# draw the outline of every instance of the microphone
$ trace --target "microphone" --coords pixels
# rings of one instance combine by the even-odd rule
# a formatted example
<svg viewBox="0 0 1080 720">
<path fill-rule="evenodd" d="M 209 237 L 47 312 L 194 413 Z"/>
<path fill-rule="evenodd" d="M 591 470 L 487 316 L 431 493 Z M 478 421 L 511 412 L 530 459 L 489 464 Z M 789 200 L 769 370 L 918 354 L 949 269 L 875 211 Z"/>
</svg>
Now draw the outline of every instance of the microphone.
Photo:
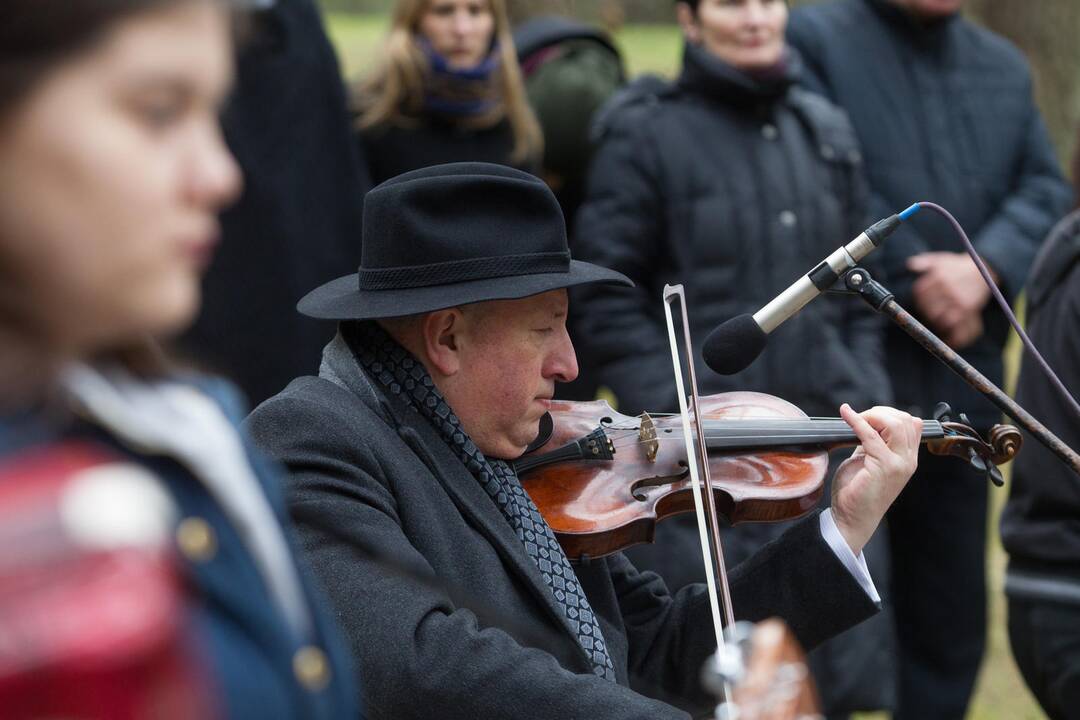
<svg viewBox="0 0 1080 720">
<path fill-rule="evenodd" d="M 748 367 L 765 348 L 769 334 L 813 299 L 833 286 L 842 274 L 853 267 L 863 258 L 883 243 L 901 224 L 919 210 L 919 204 L 914 204 L 902 212 L 878 221 L 846 245 L 839 248 L 808 273 L 800 278 L 769 303 L 753 315 L 743 314 L 727 320 L 712 331 L 703 343 L 702 354 L 705 364 L 717 373 L 724 375 L 734 374 Z"/>
</svg>

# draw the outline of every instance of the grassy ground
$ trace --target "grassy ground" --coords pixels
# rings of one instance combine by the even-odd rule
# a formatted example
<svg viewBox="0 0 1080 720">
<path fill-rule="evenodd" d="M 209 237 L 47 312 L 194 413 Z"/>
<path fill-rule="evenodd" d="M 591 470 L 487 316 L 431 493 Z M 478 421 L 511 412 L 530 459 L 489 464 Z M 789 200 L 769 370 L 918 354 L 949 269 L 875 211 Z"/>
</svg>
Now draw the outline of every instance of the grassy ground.
<svg viewBox="0 0 1080 720">
<path fill-rule="evenodd" d="M 1044 717 L 1021 679 L 1010 654 L 1005 626 L 1005 600 L 1002 592 L 1005 557 L 996 533 L 1001 507 L 1007 494 L 1007 488 L 991 488 L 991 515 L 989 525 L 992 530 L 988 539 L 988 569 L 990 622 L 987 653 L 967 720 L 1038 720 Z M 628 62 L 630 74 L 649 72 L 672 76 L 678 68 L 681 44 L 677 30 L 672 26 L 630 26 L 623 28 L 615 37 Z M 380 40 L 386 29 L 386 17 L 381 15 L 333 15 L 328 20 L 328 28 L 341 60 L 343 75 L 353 80 L 370 67 L 377 55 Z M 887 720 L 888 714 L 863 714 L 857 720 Z M 1009 354 L 1010 358 L 1018 357 L 1014 348 Z"/>
</svg>

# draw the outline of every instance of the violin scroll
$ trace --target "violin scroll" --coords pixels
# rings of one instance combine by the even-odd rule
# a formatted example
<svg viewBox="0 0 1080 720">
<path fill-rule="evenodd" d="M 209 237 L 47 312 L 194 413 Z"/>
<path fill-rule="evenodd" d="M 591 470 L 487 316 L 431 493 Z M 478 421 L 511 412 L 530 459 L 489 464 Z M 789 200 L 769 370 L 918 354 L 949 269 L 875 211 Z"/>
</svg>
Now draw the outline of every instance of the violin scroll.
<svg viewBox="0 0 1080 720">
<path fill-rule="evenodd" d="M 985 475 L 997 487 L 1004 485 L 1004 480 L 997 466 L 1010 461 L 1018 454 L 1022 444 L 1022 435 L 1015 426 L 998 424 L 991 427 L 989 440 L 984 439 L 972 428 L 966 415 L 962 413 L 955 419 L 951 408 L 945 403 L 940 403 L 935 410 L 934 417 L 939 421 L 944 432 L 944 437 L 927 441 L 927 450 L 937 455 L 950 455 L 963 459 Z"/>
<path fill-rule="evenodd" d="M 1023 440 L 1022 434 L 1016 426 L 1001 424 L 995 424 L 990 431 L 989 443 L 994 451 L 993 461 L 996 466 L 1013 460 L 1021 449 Z"/>
</svg>

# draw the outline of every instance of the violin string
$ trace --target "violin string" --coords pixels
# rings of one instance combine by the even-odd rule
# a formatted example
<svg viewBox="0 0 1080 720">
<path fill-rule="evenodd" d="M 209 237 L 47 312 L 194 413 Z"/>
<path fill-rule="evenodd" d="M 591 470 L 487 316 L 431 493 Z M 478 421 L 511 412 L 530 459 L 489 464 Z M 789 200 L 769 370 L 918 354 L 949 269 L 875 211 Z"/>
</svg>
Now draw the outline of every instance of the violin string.
<svg viewBox="0 0 1080 720">
<path fill-rule="evenodd" d="M 842 421 L 831 423 L 824 422 L 804 423 L 793 422 L 789 423 L 778 423 L 769 421 L 757 422 L 750 420 L 710 420 L 705 423 L 706 430 L 727 429 L 767 430 L 774 429 L 781 429 L 785 431 L 794 431 L 802 429 L 810 431 L 815 430 L 847 429 L 851 426 Z M 613 430 L 628 433 L 640 433 L 640 427 L 629 427 L 603 426 L 604 430 L 609 432 Z M 937 430 L 943 426 L 934 422 L 924 423 L 924 428 Z M 672 429 L 666 429 L 661 434 L 672 434 Z"/>
<path fill-rule="evenodd" d="M 803 444 L 833 440 L 838 432 L 844 433 L 844 439 L 852 439 L 854 433 L 842 418 L 827 417 L 789 418 L 752 417 L 748 418 L 726 418 L 706 420 L 706 440 L 732 440 L 743 439 L 759 441 L 801 440 Z M 652 439 L 640 439 L 640 428 L 641 416 L 620 423 L 602 426 L 614 448 L 650 443 Z M 941 425 L 936 421 L 925 421 L 924 434 L 944 432 Z M 655 440 L 674 440 L 682 442 L 681 438 L 666 436 L 670 431 L 658 435 Z M 649 417 L 677 417 L 675 413 L 655 413 Z M 710 431 L 727 430 L 718 434 L 711 434 Z M 629 437 L 636 437 L 632 442 L 623 442 Z M 794 436 L 787 433 L 803 431 Z"/>
<path fill-rule="evenodd" d="M 751 426 L 751 423 L 760 423 L 767 427 L 783 426 L 794 427 L 801 424 L 812 428 L 833 426 L 842 427 L 851 427 L 841 418 L 781 418 L 759 417 L 745 417 L 743 418 L 706 418 L 705 422 L 707 427 L 711 425 L 741 424 L 745 426 Z M 639 425 L 629 425 L 625 423 L 602 425 L 606 429 L 626 430 L 639 431 Z M 923 420 L 924 427 L 939 427 L 940 422 L 932 420 Z"/>
<path fill-rule="evenodd" d="M 833 432 L 840 431 L 845 432 L 851 430 L 850 426 L 843 422 L 828 424 L 819 423 L 798 425 L 794 424 L 758 423 L 741 421 L 710 421 L 705 424 L 705 433 L 713 433 L 711 437 L 721 437 L 728 434 L 742 432 L 753 432 L 758 433 L 771 431 L 789 433 L 802 431 L 811 434 L 818 432 Z M 931 423 L 924 426 L 923 432 L 943 432 L 943 427 L 936 423 Z M 617 437 L 633 434 L 639 434 L 639 428 L 628 428 L 624 430 L 620 428 Z M 656 435 L 662 437 L 673 434 L 669 428 Z M 609 438 L 614 435 L 609 432 Z"/>
<path fill-rule="evenodd" d="M 758 434 L 742 436 L 706 436 L 706 441 L 713 440 L 747 440 L 748 444 L 787 441 L 794 445 L 855 439 L 853 432 L 850 437 L 838 438 L 834 435 L 829 434 L 815 435 L 762 435 Z M 615 443 L 615 448 L 646 444 L 651 440 L 636 440 L 629 442 Z M 657 441 L 674 441 L 682 443 L 682 438 L 657 438 Z"/>
<path fill-rule="evenodd" d="M 748 416 L 744 418 L 726 418 L 726 420 L 751 419 L 755 419 L 770 420 L 778 422 L 804 422 L 808 420 L 813 421 L 826 421 L 833 420 L 843 422 L 843 419 L 835 416 L 816 416 L 794 417 L 782 417 L 766 415 L 760 416 Z M 649 416 L 654 419 L 658 418 L 679 417 L 679 413 L 649 413 Z M 634 418 L 636 421 L 640 416 Z"/>
<path fill-rule="evenodd" d="M 757 443 L 788 441 L 790 445 L 805 445 L 820 442 L 835 442 L 858 439 L 854 432 L 849 430 L 840 437 L 835 433 L 766 434 L 756 433 L 742 435 L 737 434 L 705 435 L 706 441 L 715 440 L 735 441 L 740 440 L 748 440 L 746 448 Z M 643 440 L 639 438 L 628 442 L 612 442 L 615 448 L 625 448 L 650 443 L 652 439 Z M 673 441 L 683 443 L 682 438 L 673 436 L 659 436 L 654 440 L 668 442 Z M 931 437 L 924 431 L 924 439 L 935 439 Z"/>
</svg>

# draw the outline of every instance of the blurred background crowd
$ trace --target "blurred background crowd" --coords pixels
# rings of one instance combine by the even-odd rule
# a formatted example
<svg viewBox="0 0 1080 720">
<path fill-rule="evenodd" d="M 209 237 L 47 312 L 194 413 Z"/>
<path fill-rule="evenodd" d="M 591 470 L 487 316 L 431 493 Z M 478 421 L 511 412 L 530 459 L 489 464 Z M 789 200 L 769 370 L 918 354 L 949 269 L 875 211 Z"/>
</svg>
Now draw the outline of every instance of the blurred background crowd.
<svg viewBox="0 0 1080 720">
<path fill-rule="evenodd" d="M 237 653 L 236 638 L 273 636 L 302 687 L 326 687 L 328 667 L 348 666 L 281 528 L 286 521 L 272 476 L 233 428 L 244 414 L 301 375 L 313 374 L 334 327 L 303 318 L 293 309 L 301 295 L 359 265 L 364 193 L 383 180 L 427 165 L 470 160 L 507 164 L 543 177 L 564 208 L 573 256 L 621 271 L 637 288 L 597 288 L 572 294 L 571 329 L 582 373 L 560 396 L 606 399 L 625 414 L 676 409 L 659 290 L 665 283 L 685 283 L 695 344 L 724 319 L 755 310 L 871 223 L 922 199 L 939 203 L 959 217 L 1010 303 L 1028 310 L 1030 331 L 1075 393 L 1080 243 L 1077 192 L 1080 122 L 1080 4 L 1066 0 L 830 0 L 786 3 L 779 0 L 270 0 L 247 2 L 233 32 L 200 1 L 156 0 L 152 12 L 132 1 L 105 12 L 86 1 L 36 20 L 32 2 L 15 2 L 0 36 L 0 152 L 0 337 L 8 351 L 0 368 L 0 480 L 59 473 L 122 459 L 163 479 L 159 518 L 101 541 L 109 550 L 174 537 L 193 568 L 232 542 L 230 525 L 254 528 L 230 566 L 189 572 L 218 603 L 170 631 L 180 637 L 190 622 L 225 654 Z M 989 488 L 981 474 L 928 457 L 866 553 L 886 610 L 811 655 L 828 718 L 1077 718 L 1080 689 L 1080 512 L 1076 479 L 1029 440 L 1007 490 Z M 944 400 L 985 430 L 1001 414 L 856 299 L 828 296 L 792 320 L 753 367 L 730 377 L 704 373 L 702 391 L 757 390 L 785 397 L 813 416 L 834 416 L 839 405 L 892 404 L 925 418 Z M 1010 342 L 1007 325 L 949 226 L 922 216 L 867 263 L 898 299 L 991 379 L 1018 389 L 1019 400 L 1075 447 L 1079 425 Z M 202 221 L 187 228 L 186 274 L 139 260 L 115 238 L 155 232 L 167 208 L 152 205 L 154 188 L 115 178 L 165 178 L 169 173 Z M 219 678 L 227 707 L 302 708 L 306 717 L 350 714 L 349 687 L 311 707 L 275 687 L 273 661 L 240 678 L 234 662 Z M 88 100 L 107 81 L 136 86 L 150 43 L 170 86 L 131 91 L 130 101 L 160 133 L 139 145 Z M 657 543 L 630 551 L 636 565 L 659 572 L 673 588 L 700 579 L 693 520 L 661 525 Z M 735 563 L 777 535 L 784 526 L 756 525 L 728 530 L 724 550 Z M 0 564 L 0 601 L 15 607 L 33 582 L 25 559 Z M 262 575 L 262 597 L 233 596 L 226 578 Z M 221 617 L 259 604 L 272 608 L 240 629 Z M 154 554 L 129 570 L 169 585 Z M 20 514 L 48 502 L 44 495 L 8 498 Z M 105 136 L 113 158 L 143 160 L 117 164 L 86 150 Z M 96 42 L 104 49 L 75 65 L 66 59 Z M 147 504 L 137 477 L 118 491 Z M 220 214 L 220 248 L 204 223 Z M 7 520 L 0 528 L 15 543 L 23 531 Z M 106 455 L 87 451 L 87 440 L 105 443 Z M 229 378 L 246 398 L 210 379 Z M 168 360 L 149 338 L 168 341 Z M 167 692 L 183 694 L 188 677 Z"/>
</svg>

